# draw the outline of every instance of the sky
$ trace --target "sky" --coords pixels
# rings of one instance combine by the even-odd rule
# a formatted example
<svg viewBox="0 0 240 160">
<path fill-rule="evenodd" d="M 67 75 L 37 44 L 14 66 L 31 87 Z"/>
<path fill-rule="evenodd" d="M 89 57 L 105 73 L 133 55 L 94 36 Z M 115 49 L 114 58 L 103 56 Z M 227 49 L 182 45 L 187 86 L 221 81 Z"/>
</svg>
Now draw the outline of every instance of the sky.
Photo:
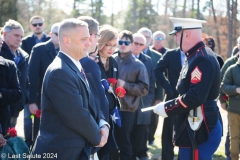
<svg viewBox="0 0 240 160">
<path fill-rule="evenodd" d="M 131 0 L 103 0 L 104 8 L 105 6 L 104 13 L 108 16 L 110 16 L 112 12 L 112 4 L 113 6 L 114 13 L 118 13 L 119 11 L 128 7 L 128 2 Z M 73 0 L 64 1 L 62 0 L 58 0 L 58 5 L 62 10 L 68 14 L 71 12 L 73 3 Z M 165 0 L 160 0 L 159 6 L 159 10 L 163 12 L 159 12 L 160 16 L 162 13 L 163 15 L 164 9 Z M 200 3 L 200 7 L 201 9 L 204 5 L 206 1 L 207 0 L 201 0 Z M 217 8 L 219 4 L 219 1 L 215 0 L 214 1 L 215 8 Z M 157 0 L 152 0 L 153 5 L 154 4 L 157 4 Z M 180 4 L 184 4 L 180 2 L 184 0 L 178 0 L 179 5 Z M 89 2 L 90 4 L 90 0 L 88 0 Z"/>
</svg>

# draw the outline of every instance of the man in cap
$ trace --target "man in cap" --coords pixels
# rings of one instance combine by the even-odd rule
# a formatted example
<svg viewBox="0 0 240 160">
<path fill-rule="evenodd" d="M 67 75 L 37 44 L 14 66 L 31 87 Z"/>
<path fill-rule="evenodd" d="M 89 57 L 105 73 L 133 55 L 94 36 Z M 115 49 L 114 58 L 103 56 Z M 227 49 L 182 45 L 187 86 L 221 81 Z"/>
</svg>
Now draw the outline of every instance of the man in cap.
<svg viewBox="0 0 240 160">
<path fill-rule="evenodd" d="M 175 35 L 176 42 L 180 44 L 181 50 L 185 53 L 187 60 L 182 68 L 176 88 L 180 95 L 176 98 L 166 102 L 162 102 L 154 106 L 154 112 L 165 118 L 169 116 L 176 116 L 173 140 L 176 146 L 179 146 L 180 156 L 180 160 L 211 159 L 212 156 L 217 149 L 220 143 L 222 134 L 222 127 L 220 121 L 220 115 L 216 100 L 218 96 L 220 83 L 220 69 L 216 58 L 213 51 L 205 46 L 202 40 L 202 23 L 207 23 L 205 21 L 187 18 L 177 18 L 171 17 L 170 20 L 174 25 L 174 29 L 169 35 Z"/>
</svg>

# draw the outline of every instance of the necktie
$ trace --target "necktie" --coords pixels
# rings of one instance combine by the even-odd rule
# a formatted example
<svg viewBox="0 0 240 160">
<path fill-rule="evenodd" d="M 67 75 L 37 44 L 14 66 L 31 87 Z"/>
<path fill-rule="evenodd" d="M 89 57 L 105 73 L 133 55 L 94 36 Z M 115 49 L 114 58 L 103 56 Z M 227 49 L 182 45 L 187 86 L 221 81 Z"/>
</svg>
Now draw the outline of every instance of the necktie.
<svg viewBox="0 0 240 160">
<path fill-rule="evenodd" d="M 87 79 L 87 78 L 83 69 L 82 67 L 81 70 L 81 74 L 82 74 L 87 85 L 89 85 Z"/>
</svg>

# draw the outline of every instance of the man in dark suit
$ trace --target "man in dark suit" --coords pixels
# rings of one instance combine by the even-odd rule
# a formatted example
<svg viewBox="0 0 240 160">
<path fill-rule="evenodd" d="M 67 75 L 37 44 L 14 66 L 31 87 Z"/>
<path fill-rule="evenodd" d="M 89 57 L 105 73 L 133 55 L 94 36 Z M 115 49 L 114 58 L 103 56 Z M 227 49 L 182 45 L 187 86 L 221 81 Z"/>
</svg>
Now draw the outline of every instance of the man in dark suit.
<svg viewBox="0 0 240 160">
<path fill-rule="evenodd" d="M 102 85 L 101 80 L 101 72 L 99 67 L 98 64 L 91 59 L 90 59 L 88 55 L 80 60 L 80 62 L 85 72 L 94 96 L 94 97 L 97 107 L 99 107 L 103 113 L 107 122 L 109 122 L 109 116 L 110 118 L 109 109 L 109 104 L 105 94 L 105 91 Z M 81 16 L 77 18 L 87 23 L 88 25 L 89 32 L 90 36 L 90 40 L 91 44 L 88 49 L 88 54 L 91 54 L 92 52 L 96 52 L 98 39 L 100 38 L 99 31 L 99 22 L 95 19 L 91 17 L 87 16 Z M 108 160 L 109 158 L 108 152 L 109 153 L 113 150 L 117 149 L 117 147 L 116 142 L 112 131 L 109 135 L 108 143 L 97 152 L 99 160 Z M 92 153 L 96 152 L 99 149 L 93 149 Z"/>
<path fill-rule="evenodd" d="M 165 101 L 178 97 L 179 93 L 177 92 L 176 87 L 179 75 L 180 75 L 181 69 L 185 59 L 185 54 L 179 50 L 181 49 L 179 48 L 175 49 L 172 49 L 167 51 L 159 61 L 155 69 L 155 75 L 156 79 L 162 86 L 165 90 L 166 95 L 166 99 Z M 174 150 L 173 152 L 174 147 L 172 141 L 173 126 L 175 118 L 176 117 L 168 117 L 166 118 L 165 118 L 163 123 L 162 138 L 162 159 L 165 160 L 172 160 L 174 157 Z M 166 78 L 164 71 L 168 73 Z"/>
<path fill-rule="evenodd" d="M 156 67 L 157 63 L 160 59 L 162 56 L 162 54 L 152 49 L 150 46 L 153 39 L 152 36 L 152 31 L 149 29 L 145 27 L 138 29 L 138 32 L 142 34 L 143 34 L 146 39 L 146 45 L 143 51 L 144 53 L 150 57 L 152 61 L 153 69 Z M 151 113 L 151 120 L 149 126 L 148 133 L 148 137 L 149 145 L 154 145 L 154 136 L 158 125 L 159 117 L 158 115 L 152 112 Z M 155 87 L 154 98 L 152 104 L 153 105 L 155 105 L 163 101 L 164 95 L 163 89 L 161 85 L 160 85 L 158 81 L 155 82 Z"/>
<path fill-rule="evenodd" d="M 28 60 L 28 54 L 20 48 L 21 41 L 24 34 L 24 31 L 21 25 L 21 24 L 14 20 L 8 20 L 5 24 L 2 31 L 3 35 L 4 43 L 3 43 L 0 55 L 6 59 L 12 60 L 16 64 L 19 82 L 22 93 L 22 98 L 19 102 L 12 105 L 10 105 L 11 117 L 11 127 L 15 127 L 17 119 L 19 113 L 24 107 L 27 102 L 28 93 L 27 92 L 27 86 L 28 80 L 27 76 Z"/>
<path fill-rule="evenodd" d="M 46 42 L 40 43 L 34 46 L 32 50 L 32 53 L 29 60 L 29 66 L 28 73 L 30 85 L 29 86 L 29 107 L 30 113 L 35 115 L 37 110 L 40 109 L 41 104 L 40 103 L 41 99 L 41 95 L 42 83 L 45 72 L 48 66 L 49 66 L 56 56 L 59 50 L 59 44 L 58 33 L 59 23 L 55 23 L 51 28 L 51 30 L 50 34 L 51 38 L 50 40 Z M 26 139 L 26 143 L 30 146 L 32 145 L 32 139 L 33 141 L 36 137 L 39 129 L 39 125 L 40 119 L 35 116 L 34 119 L 33 137 L 30 139 Z M 29 133 L 26 130 L 25 133 Z"/>
<path fill-rule="evenodd" d="M 22 42 L 21 47 L 24 51 L 28 53 L 29 57 L 30 56 L 33 46 L 41 42 L 45 42 L 49 40 L 51 38 L 43 32 L 44 28 L 44 21 L 43 17 L 39 16 L 33 16 L 30 20 L 30 26 L 29 26 L 33 33 L 33 34 L 24 38 L 23 38 Z M 31 114 L 29 110 L 29 106 L 25 104 L 24 109 L 24 132 L 25 140 L 28 146 L 30 146 L 32 143 L 32 123 Z"/>
<path fill-rule="evenodd" d="M 23 37 L 21 48 L 25 51 L 30 55 L 32 50 L 33 46 L 37 44 L 37 43 L 49 41 L 48 40 L 51 38 L 43 32 L 44 28 L 44 21 L 43 17 L 39 16 L 33 16 L 30 20 L 30 29 L 32 30 L 33 34 L 24 38 Z"/>
<path fill-rule="evenodd" d="M 149 91 L 147 95 L 142 97 L 141 96 L 141 101 L 138 108 L 136 112 L 134 112 L 136 119 L 135 117 L 133 128 L 131 134 L 131 141 L 133 154 L 132 155 L 132 160 L 136 160 L 137 156 L 140 160 L 148 160 L 147 151 L 148 150 L 147 145 L 147 132 L 150 121 L 151 112 L 142 112 L 141 109 L 152 105 L 153 100 L 154 96 L 155 84 L 155 79 L 153 69 L 152 61 L 150 57 L 145 54 L 142 53 L 142 51 L 145 47 L 146 43 L 146 38 L 140 33 L 136 33 L 132 35 L 134 36 L 133 37 L 132 54 L 144 64 L 147 70 L 149 79 Z"/>
<path fill-rule="evenodd" d="M 84 22 L 77 19 L 71 18 L 62 21 L 59 28 L 59 34 L 60 50 L 61 50 L 57 56 L 47 69 L 44 79 L 42 93 L 42 114 L 39 133 L 31 154 L 33 155 L 38 154 L 43 155 L 43 153 L 52 153 L 57 156 L 58 159 L 85 160 L 89 160 L 90 153 L 93 146 L 103 147 L 107 141 L 108 135 L 108 124 L 104 121 L 104 117 L 98 107 L 95 106 L 94 100 L 90 90 L 88 82 L 79 60 L 86 56 L 88 48 L 90 44 L 89 37 L 88 25 Z"/>
</svg>

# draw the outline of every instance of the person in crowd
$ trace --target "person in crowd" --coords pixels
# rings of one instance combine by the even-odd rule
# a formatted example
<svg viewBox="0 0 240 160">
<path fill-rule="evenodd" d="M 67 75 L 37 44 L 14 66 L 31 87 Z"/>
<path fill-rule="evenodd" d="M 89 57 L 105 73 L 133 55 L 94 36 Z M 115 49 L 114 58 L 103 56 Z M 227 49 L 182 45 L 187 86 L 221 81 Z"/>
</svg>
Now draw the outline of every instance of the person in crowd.
<svg viewBox="0 0 240 160">
<path fill-rule="evenodd" d="M 30 57 L 31 53 L 33 46 L 37 44 L 37 43 L 49 41 L 50 37 L 44 33 L 44 18 L 40 16 L 34 16 L 30 18 L 29 26 L 33 34 L 24 38 L 23 38 L 22 42 L 21 47 L 24 51 L 28 53 L 28 54 Z M 29 106 L 26 104 L 24 107 L 24 133 L 25 141 L 29 147 L 31 146 L 33 142 L 32 139 L 33 135 L 32 133 L 33 127 L 31 116 L 31 114 L 29 110 Z M 39 85 L 41 85 L 40 83 Z"/>
<path fill-rule="evenodd" d="M 227 69 L 232 65 L 237 63 L 235 62 L 239 61 L 238 60 L 240 53 L 239 51 L 238 53 L 231 57 L 226 60 L 222 68 L 221 69 L 221 80 L 223 80 L 223 78 Z M 230 139 L 229 132 L 229 128 L 228 126 L 228 131 L 226 136 L 225 147 L 225 154 L 227 158 L 227 160 L 231 160 L 230 153 Z M 221 104 L 222 109 L 227 110 L 226 96 L 222 91 L 221 89 L 220 91 L 219 100 Z M 237 47 L 240 48 L 240 37 L 238 37 L 237 42 Z"/>
<path fill-rule="evenodd" d="M 31 55 L 31 53 L 33 46 L 37 44 L 37 43 L 44 42 L 48 41 L 51 37 L 44 33 L 44 18 L 40 16 L 36 15 L 36 16 L 31 17 L 29 22 L 30 24 L 29 26 L 33 34 L 26 37 L 22 40 L 21 48 L 30 55 Z"/>
<path fill-rule="evenodd" d="M 31 155 L 47 153 L 53 153 L 62 159 L 83 160 L 89 160 L 93 146 L 102 147 L 106 144 L 108 138 L 109 124 L 105 121 L 102 113 L 99 108 L 95 105 L 93 96 L 91 92 L 89 84 L 83 69 L 79 60 L 87 55 L 88 47 L 90 46 L 88 24 L 78 19 L 71 18 L 61 21 L 59 29 L 59 39 L 60 51 L 57 56 L 47 69 L 43 82 L 41 107 L 42 111 L 40 127 L 40 131 L 33 148 Z"/>
<path fill-rule="evenodd" d="M 118 66 L 116 61 L 112 56 L 118 44 L 118 33 L 116 29 L 109 25 L 105 25 L 100 29 L 99 33 L 101 37 L 98 42 L 98 52 L 99 60 L 98 65 L 100 69 L 101 73 L 101 79 L 105 79 L 107 80 L 110 78 L 114 78 L 116 81 L 118 78 Z M 111 153 L 117 150 L 117 145 L 115 146 L 110 144 L 113 144 L 115 140 L 114 132 L 114 128 L 119 126 L 114 125 L 114 120 L 111 119 L 109 122 L 111 127 L 110 133 L 112 133 L 113 134 L 109 135 L 109 140 L 107 144 L 102 148 L 98 154 L 101 160 L 102 159 L 103 160 L 114 159 L 110 153 Z M 120 107 L 118 99 L 115 94 L 115 88 L 112 84 L 112 88 L 110 88 L 110 90 L 105 92 L 107 98 L 109 103 L 109 115 L 108 115 L 110 118 L 110 111 L 114 109 L 116 108 L 114 107 Z M 105 152 L 110 154 L 109 155 L 105 155 L 103 158 L 101 152 Z"/>
<path fill-rule="evenodd" d="M 21 101 L 12 105 L 10 105 L 11 117 L 11 127 L 15 127 L 19 113 L 24 107 L 27 102 L 28 98 L 28 93 L 27 88 L 28 80 L 27 73 L 28 65 L 28 61 L 29 55 L 24 51 L 20 48 L 20 43 L 21 45 L 23 34 L 24 36 L 24 31 L 21 24 L 14 20 L 8 20 L 5 24 L 2 31 L 3 35 L 4 43 L 3 43 L 0 55 L 6 59 L 7 59 L 11 60 L 15 62 L 17 68 L 18 78 L 22 93 L 22 97 Z"/>
<path fill-rule="evenodd" d="M 134 36 L 133 37 L 132 54 L 144 64 L 147 70 L 149 79 L 149 91 L 147 95 L 142 97 L 141 98 L 138 109 L 134 112 L 135 116 L 134 123 L 131 134 L 131 142 L 133 154 L 132 156 L 132 160 L 134 160 L 138 157 L 141 160 L 148 160 L 147 149 L 148 151 L 147 144 L 147 132 L 149 124 L 150 124 L 151 112 L 142 112 L 141 109 L 151 106 L 154 98 L 155 83 L 155 79 L 153 69 L 152 61 L 150 57 L 142 52 L 146 45 L 146 38 L 140 33 L 136 33 L 132 35 Z"/>
<path fill-rule="evenodd" d="M 157 63 L 160 59 L 162 57 L 161 53 L 158 52 L 154 50 L 150 47 L 151 44 L 153 39 L 151 30 L 145 27 L 138 29 L 138 33 L 139 33 L 143 34 L 146 39 L 146 43 L 143 53 L 147 55 L 151 58 L 153 67 L 154 68 L 156 67 Z M 148 137 L 149 145 L 154 145 L 154 136 L 158 125 L 159 117 L 158 115 L 152 112 L 151 113 L 151 118 L 147 135 Z M 164 96 L 162 87 L 156 80 L 155 85 L 154 98 L 152 104 L 153 105 L 155 105 L 163 101 Z M 146 150 L 146 147 L 145 149 L 142 150 Z"/>
<path fill-rule="evenodd" d="M 215 41 L 213 37 L 209 36 L 205 36 L 204 38 L 203 36 L 203 41 L 205 44 L 206 45 L 210 48 L 211 48 L 214 53 L 215 51 Z M 216 54 L 217 59 L 220 66 L 220 70 L 221 69 L 224 63 L 224 61 L 222 57 L 220 55 Z"/>
<path fill-rule="evenodd" d="M 146 68 L 143 63 L 139 60 L 133 57 L 131 49 L 132 49 L 133 37 L 131 31 L 124 30 L 119 33 L 119 39 L 118 43 L 119 45 L 117 53 L 113 55 L 113 56 L 117 62 L 118 66 L 118 76 L 117 87 L 121 87 L 125 89 L 126 93 L 124 97 L 120 99 L 121 108 L 120 109 L 122 124 L 121 128 L 116 127 L 116 139 L 120 152 L 120 159 L 130 159 L 133 153 L 131 143 L 131 132 L 133 128 L 135 117 L 135 113 L 139 106 L 141 97 L 147 95 L 149 91 L 149 81 L 148 74 Z"/>
<path fill-rule="evenodd" d="M 202 23 L 206 23 L 206 21 L 188 18 L 180 18 L 170 17 L 170 21 L 174 24 L 174 29 L 169 35 L 175 35 L 176 41 L 180 45 L 180 49 L 185 53 L 187 59 L 183 67 L 176 87 L 179 94 L 179 97 L 173 99 L 166 102 L 162 102 L 155 106 L 154 107 L 154 112 L 165 118 L 172 116 L 176 116 L 176 120 L 174 124 L 174 145 L 179 146 L 180 160 L 205 159 L 212 159 L 213 154 L 217 149 L 220 143 L 222 134 L 222 127 L 220 115 L 216 100 L 218 96 L 220 83 L 220 68 L 216 58 L 215 53 L 202 42 Z"/>
<path fill-rule="evenodd" d="M 163 55 L 164 55 L 164 54 L 167 50 L 169 48 L 164 47 L 164 45 L 166 37 L 165 33 L 161 31 L 157 31 L 153 33 L 153 44 L 152 49 L 153 49 L 157 51 Z"/>
<path fill-rule="evenodd" d="M 159 60 L 157 65 L 154 71 L 155 73 L 156 80 L 161 84 L 164 89 L 166 94 L 166 98 L 165 101 L 167 101 L 178 97 L 179 93 L 176 89 L 178 79 L 183 65 L 186 58 L 185 54 L 179 49 L 181 48 L 177 48 L 175 49 L 171 49 L 167 50 L 163 57 Z M 162 137 L 162 159 L 164 159 L 169 160 L 174 159 L 174 146 L 172 142 L 172 136 L 175 119 L 174 115 L 173 117 L 170 117 L 164 118 L 163 122 Z M 167 76 L 163 73 L 167 70 Z"/>
<path fill-rule="evenodd" d="M 226 94 L 228 97 L 227 103 L 228 103 L 227 109 L 228 113 L 229 124 L 230 142 L 230 154 L 231 160 L 237 160 L 240 158 L 239 155 L 239 149 L 240 142 L 239 144 L 240 134 L 239 136 L 240 129 L 239 123 L 240 124 L 239 118 L 240 116 L 240 107 L 239 109 L 240 100 L 240 58 L 238 58 L 238 61 L 234 64 L 229 67 L 226 71 L 221 84 L 221 88 L 222 92 Z"/>
<path fill-rule="evenodd" d="M 19 102 L 21 99 L 22 95 L 17 75 L 17 70 L 16 66 L 14 62 L 6 59 L 1 56 L 0 57 L 0 147 L 4 146 L 6 143 L 6 141 L 2 135 L 6 135 L 7 131 L 11 126 L 10 123 L 11 117 L 9 105 L 12 105 Z M 1 49 L 3 44 L 3 40 L 0 34 L 0 55 L 1 53 Z M 0 31 L 1 33 L 1 29 L 0 27 Z"/>
<path fill-rule="evenodd" d="M 102 78 L 101 77 L 101 72 L 99 67 L 97 63 L 99 60 L 95 58 L 92 60 L 90 55 L 95 54 L 96 56 L 98 48 L 97 49 L 98 40 L 102 37 L 99 33 L 99 22 L 95 19 L 91 17 L 87 16 L 81 16 L 77 18 L 87 23 L 88 25 L 89 32 L 90 36 L 90 40 L 91 44 L 88 49 L 88 56 L 85 57 L 80 60 L 80 62 L 85 72 L 89 82 L 91 88 L 94 95 L 95 102 L 99 108 L 100 108 L 103 113 L 105 117 L 105 120 L 111 124 L 109 120 L 109 103 L 105 94 L 105 90 L 101 82 Z M 110 126 L 110 132 L 108 141 L 107 145 L 106 145 L 99 150 L 99 148 L 96 148 L 92 150 L 92 155 L 90 156 L 94 156 L 93 153 L 97 152 L 98 156 L 99 160 L 100 159 L 108 158 L 108 144 L 113 144 L 113 146 L 111 146 L 113 149 L 117 147 L 115 141 L 112 141 L 112 135 L 111 133 L 112 129 Z M 107 153 L 106 151 L 107 148 Z"/>
<path fill-rule="evenodd" d="M 59 23 L 56 23 L 52 25 L 50 34 L 51 38 L 51 39 L 46 42 L 39 43 L 34 46 L 32 50 L 32 53 L 29 60 L 29 64 L 28 75 L 30 84 L 29 87 L 29 103 L 28 101 L 29 110 L 32 115 L 36 115 L 36 111 L 41 110 L 41 98 L 42 84 L 45 72 L 47 68 L 52 62 L 55 58 L 58 53 L 59 49 L 59 40 L 58 35 Z M 40 121 L 39 117 L 35 116 L 34 117 L 33 134 L 33 139 L 30 140 L 26 139 L 26 142 L 29 147 L 32 145 L 31 143 L 36 137 L 39 130 L 39 125 Z M 24 123 L 25 128 L 27 128 L 28 127 L 26 123 Z M 28 133 L 27 131 L 24 133 Z"/>
</svg>

